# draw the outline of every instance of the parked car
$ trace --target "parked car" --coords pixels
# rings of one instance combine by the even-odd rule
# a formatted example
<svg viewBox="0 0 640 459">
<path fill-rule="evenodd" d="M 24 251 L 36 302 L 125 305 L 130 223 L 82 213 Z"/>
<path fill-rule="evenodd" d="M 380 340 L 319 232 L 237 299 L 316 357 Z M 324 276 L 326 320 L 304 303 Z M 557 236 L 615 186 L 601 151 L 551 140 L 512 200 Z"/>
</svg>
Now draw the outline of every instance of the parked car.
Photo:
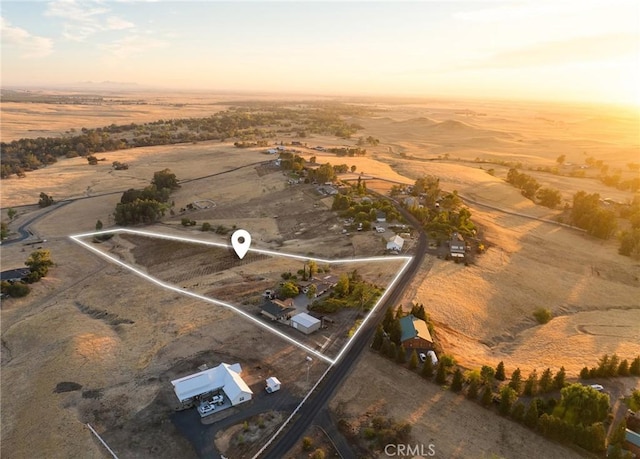
<svg viewBox="0 0 640 459">
<path fill-rule="evenodd" d="M 216 395 L 212 397 L 211 403 L 219 405 L 222 405 L 224 402 L 224 397 L 221 395 Z"/>
<path fill-rule="evenodd" d="M 419 353 L 419 358 L 422 363 L 424 363 L 426 360 L 426 354 L 424 353 Z"/>
<path fill-rule="evenodd" d="M 215 405 L 205 402 L 198 407 L 198 410 L 201 412 L 199 413 L 205 414 L 209 413 L 215 410 Z"/>
<path fill-rule="evenodd" d="M 604 390 L 604 387 L 602 385 L 598 384 L 592 384 L 588 387 L 590 387 L 600 392 Z"/>
</svg>

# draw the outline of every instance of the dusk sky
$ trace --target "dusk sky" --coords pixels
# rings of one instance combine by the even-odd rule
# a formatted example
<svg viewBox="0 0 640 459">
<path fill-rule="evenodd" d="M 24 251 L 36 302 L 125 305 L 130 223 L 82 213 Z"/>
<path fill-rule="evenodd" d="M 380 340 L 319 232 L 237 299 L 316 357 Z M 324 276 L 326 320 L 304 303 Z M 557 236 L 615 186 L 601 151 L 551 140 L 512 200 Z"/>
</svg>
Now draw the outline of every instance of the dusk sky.
<svg viewBox="0 0 640 459">
<path fill-rule="evenodd" d="M 25 86 L 107 81 L 136 83 L 143 87 L 307 93 L 312 94 L 364 94 L 591 101 L 640 105 L 640 2 L 583 1 L 487 2 L 326 2 L 102 1 L 1 1 L 2 50 L 1 86 Z"/>
</svg>

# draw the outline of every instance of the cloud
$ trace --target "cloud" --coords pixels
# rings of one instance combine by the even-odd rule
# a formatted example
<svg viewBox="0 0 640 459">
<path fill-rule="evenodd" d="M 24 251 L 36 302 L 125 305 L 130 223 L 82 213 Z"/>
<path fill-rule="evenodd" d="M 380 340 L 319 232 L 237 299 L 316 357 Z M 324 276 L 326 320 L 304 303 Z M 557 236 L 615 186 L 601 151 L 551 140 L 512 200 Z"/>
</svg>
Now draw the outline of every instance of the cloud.
<svg viewBox="0 0 640 459">
<path fill-rule="evenodd" d="M 547 42 L 521 48 L 495 53 L 483 58 L 479 58 L 457 67 L 455 69 L 504 68 L 517 68 L 562 65 L 568 63 L 601 61 L 628 55 L 637 55 L 639 50 L 638 36 L 631 34 L 622 33 L 585 37 L 578 37 L 566 40 Z"/>
<path fill-rule="evenodd" d="M 117 16 L 107 16 L 111 10 L 103 6 L 100 2 L 92 1 L 83 1 L 80 3 L 75 0 L 57 0 L 49 3 L 45 12 L 45 16 L 62 18 L 65 20 L 63 36 L 69 40 L 78 41 L 83 41 L 89 37 L 99 32 L 113 30 L 122 30 L 135 27 L 135 24 Z"/>
<path fill-rule="evenodd" d="M 53 49 L 53 40 L 49 38 L 34 35 L 24 29 L 12 25 L 0 16 L 1 40 L 4 46 L 14 46 L 20 50 L 23 58 L 37 58 L 44 57 L 52 53 Z"/>
<path fill-rule="evenodd" d="M 112 17 L 107 18 L 107 24 L 108 30 L 120 30 L 127 29 L 135 27 L 135 24 L 132 23 L 121 18 L 114 16 L 110 16 Z"/>
<path fill-rule="evenodd" d="M 112 57 L 119 59 L 125 59 L 137 54 L 141 54 L 151 49 L 158 48 L 166 46 L 166 42 L 149 37 L 134 34 L 115 41 L 107 45 L 103 45 L 101 48 L 110 53 Z"/>
</svg>

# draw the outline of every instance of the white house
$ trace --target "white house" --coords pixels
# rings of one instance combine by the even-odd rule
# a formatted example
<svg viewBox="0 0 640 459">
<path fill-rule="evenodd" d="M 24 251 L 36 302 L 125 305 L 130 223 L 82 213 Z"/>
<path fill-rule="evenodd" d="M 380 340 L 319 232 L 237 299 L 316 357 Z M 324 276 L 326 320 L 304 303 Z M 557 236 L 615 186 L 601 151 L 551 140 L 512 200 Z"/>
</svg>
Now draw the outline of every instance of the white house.
<svg viewBox="0 0 640 459">
<path fill-rule="evenodd" d="M 231 365 L 222 362 L 219 366 L 171 381 L 174 387 L 174 391 L 179 401 L 184 404 L 192 403 L 196 399 L 201 396 L 222 391 L 229 400 L 232 406 L 251 400 L 253 392 L 240 376 L 242 371 L 241 367 L 238 363 Z"/>
<path fill-rule="evenodd" d="M 399 252 L 401 251 L 404 243 L 404 239 L 398 235 L 394 235 L 387 243 L 387 247 L 386 245 L 387 250 Z"/>
<path fill-rule="evenodd" d="M 319 329 L 321 325 L 321 321 L 318 319 L 306 313 L 302 312 L 302 313 L 296 315 L 291 318 L 291 326 L 296 329 L 306 334 L 309 334 Z"/>
</svg>

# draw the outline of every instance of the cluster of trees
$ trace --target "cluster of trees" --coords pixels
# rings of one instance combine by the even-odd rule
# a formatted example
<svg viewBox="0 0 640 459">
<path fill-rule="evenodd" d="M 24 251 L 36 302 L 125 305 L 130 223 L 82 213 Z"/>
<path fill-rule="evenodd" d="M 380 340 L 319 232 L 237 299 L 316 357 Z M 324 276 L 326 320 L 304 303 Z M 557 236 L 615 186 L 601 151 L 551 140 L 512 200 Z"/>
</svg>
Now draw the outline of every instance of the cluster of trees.
<svg viewBox="0 0 640 459">
<path fill-rule="evenodd" d="M 356 147 L 332 147 L 327 149 L 327 151 L 336 154 L 336 156 L 347 156 L 351 157 L 358 156 L 366 156 L 367 150 L 362 148 Z"/>
<path fill-rule="evenodd" d="M 625 256 L 629 256 L 635 259 L 640 259 L 640 196 L 635 196 L 629 206 L 623 206 L 620 210 L 620 217 L 627 219 L 629 221 L 631 228 L 622 231 L 620 235 L 620 242 L 619 253 Z"/>
<path fill-rule="evenodd" d="M 602 160 L 598 160 L 593 157 L 587 157 L 584 162 L 591 167 L 599 169 L 600 173 L 599 178 L 602 183 L 608 186 L 622 190 L 635 192 L 640 190 L 640 177 L 636 176 L 630 179 L 622 180 L 622 170 L 618 169 L 609 173 L 610 167 Z M 627 164 L 628 169 L 633 172 L 637 172 L 640 167 L 638 163 L 632 162 Z"/>
<path fill-rule="evenodd" d="M 402 305 L 399 305 L 395 311 L 390 306 L 386 311 L 382 323 L 378 325 L 372 345 L 373 350 L 377 350 L 391 358 L 399 361 L 404 364 L 406 360 L 406 351 L 401 344 L 401 330 L 400 319 L 405 316 Z M 434 334 L 434 329 L 432 321 L 426 312 L 423 304 L 411 304 L 411 310 L 407 315 L 412 315 L 417 318 L 424 320 L 427 324 L 430 333 Z"/>
<path fill-rule="evenodd" d="M 234 142 L 234 146 L 237 148 L 243 148 L 262 147 L 266 147 L 270 144 L 268 140 L 259 140 L 254 142 L 246 141 L 238 141 Z"/>
<path fill-rule="evenodd" d="M 335 312 L 344 308 L 356 308 L 361 311 L 365 312 L 370 310 L 374 305 L 383 292 L 382 288 L 364 280 L 357 270 L 354 270 L 348 274 L 342 274 L 339 279 L 335 287 L 330 293 L 328 298 L 316 300 L 309 306 L 309 310 L 325 313 Z"/>
<path fill-rule="evenodd" d="M 441 191 L 439 184 L 439 178 L 435 176 L 425 176 L 417 179 L 411 190 L 411 194 L 416 197 L 413 205 L 408 206 L 409 212 L 422 224 L 423 228 L 435 238 L 450 238 L 455 231 L 465 236 L 474 237 L 477 229 L 471 219 L 472 215 L 469 209 L 464 206 L 456 190 L 446 194 Z"/>
<path fill-rule="evenodd" d="M 50 196 L 43 192 L 41 192 L 39 196 L 38 206 L 42 208 L 47 207 L 51 205 L 55 202 L 52 196 Z"/>
<path fill-rule="evenodd" d="M 390 444 L 396 445 L 401 444 L 405 444 L 410 440 L 411 428 L 411 424 L 407 422 L 397 422 L 390 418 L 385 418 L 381 416 L 374 416 L 371 420 L 370 424 L 362 429 L 362 434 L 365 440 L 371 442 L 371 448 L 381 449 Z"/>
<path fill-rule="evenodd" d="M 30 271 L 25 281 L 30 284 L 37 282 L 48 274 L 49 270 L 54 264 L 49 250 L 40 249 L 31 253 L 24 263 Z M 31 290 L 27 284 L 21 281 L 15 282 L 2 281 L 0 284 L 0 291 L 12 297 L 23 297 L 29 294 Z"/>
<path fill-rule="evenodd" d="M 113 169 L 118 170 L 125 170 L 129 169 L 129 167 L 128 163 L 123 163 L 118 161 L 114 161 L 112 164 Z"/>
<path fill-rule="evenodd" d="M 362 229 L 366 231 L 371 229 L 372 223 L 376 221 L 378 212 L 384 212 L 387 223 L 399 220 L 401 216 L 390 201 L 382 199 L 362 201 L 354 199 L 350 194 L 338 194 L 333 197 L 332 210 L 339 212 L 340 217 L 345 218 L 352 218 L 354 228 L 362 223 Z M 359 181 L 354 190 L 359 194 L 366 193 L 366 186 L 364 181 Z"/>
<path fill-rule="evenodd" d="M 368 136 L 367 138 L 363 138 L 365 137 L 363 136 L 358 139 L 357 144 L 358 146 L 362 146 L 368 144 L 372 146 L 376 146 L 379 145 L 379 139 L 372 137 L 374 136 Z"/>
<path fill-rule="evenodd" d="M 506 181 L 510 184 L 520 189 L 523 196 L 535 202 L 537 200 L 540 205 L 554 209 L 560 204 L 562 199 L 560 192 L 556 189 L 548 187 L 543 188 L 534 177 L 520 172 L 515 168 L 511 168 L 508 172 Z"/>
<path fill-rule="evenodd" d="M 600 195 L 597 193 L 589 194 L 584 191 L 579 191 L 573 195 L 573 204 L 570 215 L 571 221 L 575 226 L 586 230 L 588 234 L 601 239 L 607 239 L 611 237 L 617 228 L 616 216 L 613 211 L 602 208 L 600 201 Z"/>
<path fill-rule="evenodd" d="M 610 356 L 605 353 L 600 359 L 597 365 L 589 369 L 586 365 L 580 372 L 580 378 L 585 380 L 598 377 L 635 376 L 640 376 L 640 355 L 631 361 L 631 365 L 627 359 L 622 360 L 615 354 Z"/>
<path fill-rule="evenodd" d="M 114 214 L 116 224 L 124 226 L 133 224 L 146 223 L 146 224 L 153 223 L 163 216 L 170 207 L 168 200 L 171 192 L 179 187 L 176 177 L 168 168 L 155 173 L 150 185 L 141 190 L 131 189 L 124 192 L 119 203 L 116 206 Z"/>
<path fill-rule="evenodd" d="M 255 103 L 253 107 L 237 107 L 217 113 L 209 117 L 162 120 L 141 124 L 112 125 L 94 129 L 81 128 L 81 134 L 58 137 L 39 137 L 35 139 L 23 139 L 0 143 L 0 178 L 7 178 L 13 174 L 24 176 L 25 172 L 37 169 L 42 166 L 55 163 L 59 157 L 89 156 L 97 153 L 143 146 L 164 145 L 177 143 L 234 138 L 240 139 L 239 145 L 246 141 L 265 142 L 265 139 L 277 136 L 276 128 L 283 128 L 277 132 L 284 133 L 304 131 L 321 134 L 330 134 L 342 137 L 348 137 L 363 128 L 357 124 L 344 122 L 341 117 L 356 111 L 343 104 L 326 105 L 318 104 L 292 109 L 274 104 L 267 108 Z"/>
<path fill-rule="evenodd" d="M 606 444 L 606 431 L 603 424 L 609 412 L 609 396 L 583 384 L 567 384 L 564 366 L 554 374 L 550 368 L 545 369 L 540 376 L 534 369 L 525 380 L 519 368 L 515 369 L 507 381 L 504 363 L 500 362 L 495 368 L 486 365 L 479 369 L 464 372 L 456 365 L 454 357 L 442 354 L 436 369 L 428 357 L 420 370 L 415 350 L 409 358 L 408 368 L 419 372 L 427 380 L 435 379 L 436 383 L 449 386 L 450 390 L 460 393 L 464 392 L 467 398 L 480 403 L 488 408 L 496 404 L 498 413 L 508 416 L 545 436 L 554 440 L 575 444 L 589 451 L 603 452 Z M 389 309 L 373 340 L 372 348 L 401 364 L 407 364 L 406 351 L 398 344 L 401 331 L 396 315 Z M 604 356 L 598 367 L 601 374 L 609 374 L 623 363 L 618 360 Z M 424 314 L 424 309 L 413 304 L 412 314 L 417 315 Z M 628 368 L 637 368 L 640 372 L 640 356 Z M 560 391 L 560 399 L 548 395 Z M 537 397 L 542 394 L 546 394 L 544 399 Z"/>
</svg>

